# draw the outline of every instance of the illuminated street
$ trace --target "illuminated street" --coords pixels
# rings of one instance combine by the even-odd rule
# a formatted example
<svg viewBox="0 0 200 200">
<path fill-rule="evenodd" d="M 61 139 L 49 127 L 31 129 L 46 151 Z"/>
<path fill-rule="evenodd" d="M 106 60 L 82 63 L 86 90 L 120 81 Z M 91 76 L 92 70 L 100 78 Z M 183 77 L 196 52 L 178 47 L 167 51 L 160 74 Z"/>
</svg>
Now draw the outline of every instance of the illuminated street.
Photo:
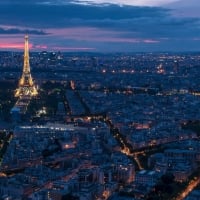
<svg viewBox="0 0 200 200">
<path fill-rule="evenodd" d="M 138 155 L 144 153 L 142 152 L 130 153 L 130 152 L 129 148 L 125 146 L 124 149 L 121 150 L 121 152 L 129 156 L 133 157 L 137 164 L 139 168 L 139 170 L 142 170 L 143 168 L 138 158 Z M 125 145 L 124 142 L 123 144 Z"/>
<path fill-rule="evenodd" d="M 200 177 L 195 177 L 195 179 L 190 181 L 190 182 L 186 189 L 176 198 L 174 199 L 177 200 L 182 200 L 196 187 L 200 182 Z"/>
</svg>

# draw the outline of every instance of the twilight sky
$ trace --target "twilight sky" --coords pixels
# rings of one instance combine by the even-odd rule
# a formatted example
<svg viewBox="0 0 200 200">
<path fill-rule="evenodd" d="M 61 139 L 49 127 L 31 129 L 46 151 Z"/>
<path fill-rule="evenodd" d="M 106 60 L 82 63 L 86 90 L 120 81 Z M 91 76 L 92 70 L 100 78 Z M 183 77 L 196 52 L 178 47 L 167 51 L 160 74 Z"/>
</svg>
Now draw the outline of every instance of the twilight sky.
<svg viewBox="0 0 200 200">
<path fill-rule="evenodd" d="M 40 51 L 45 50 L 104 52 L 129 52 L 146 51 L 150 52 L 155 51 L 200 51 L 200 7 L 199 0 L 0 0 L 0 50 L 22 49 L 26 32 L 29 36 L 30 47 L 34 50 Z"/>
</svg>

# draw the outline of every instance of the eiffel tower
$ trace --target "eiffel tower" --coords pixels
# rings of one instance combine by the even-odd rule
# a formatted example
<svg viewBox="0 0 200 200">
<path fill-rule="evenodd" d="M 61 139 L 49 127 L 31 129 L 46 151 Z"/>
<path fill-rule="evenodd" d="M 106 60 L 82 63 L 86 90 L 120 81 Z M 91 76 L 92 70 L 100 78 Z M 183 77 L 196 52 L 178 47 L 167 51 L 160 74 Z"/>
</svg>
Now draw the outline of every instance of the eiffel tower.
<svg viewBox="0 0 200 200">
<path fill-rule="evenodd" d="M 27 96 L 29 97 L 36 96 L 38 93 L 33 81 L 32 77 L 31 76 L 29 60 L 29 50 L 28 39 L 28 35 L 25 35 L 24 55 L 24 59 L 23 72 L 21 77 L 19 81 L 18 87 L 15 92 L 15 97 L 23 97 Z"/>
</svg>

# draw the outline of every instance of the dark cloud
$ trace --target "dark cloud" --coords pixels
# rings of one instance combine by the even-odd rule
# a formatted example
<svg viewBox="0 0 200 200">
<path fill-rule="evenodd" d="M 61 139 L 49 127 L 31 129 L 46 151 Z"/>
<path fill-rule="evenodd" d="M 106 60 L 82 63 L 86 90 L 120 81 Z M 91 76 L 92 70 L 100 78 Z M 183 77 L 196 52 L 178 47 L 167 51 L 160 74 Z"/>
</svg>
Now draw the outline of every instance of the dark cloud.
<svg viewBox="0 0 200 200">
<path fill-rule="evenodd" d="M 19 4 L 20 5 L 26 5 L 24 4 L 28 5 L 26 4 L 32 5 L 30 4 L 34 5 L 38 3 L 46 2 L 48 1 L 42 0 L 1 0 L 0 3 L 0 5 L 11 5 L 11 6 Z"/>
<path fill-rule="evenodd" d="M 60 0 L 48 0 L 44 1 L 34 0 L 15 0 L 13 4 L 13 0 L 0 0 L 0 25 L 19 27 L 25 27 L 24 30 L 16 28 L 17 29 L 8 29 L 0 28 L 0 34 L 23 34 L 25 33 L 39 35 L 44 35 L 48 34 L 48 29 L 56 29 L 80 27 L 92 27 L 105 30 L 118 32 L 117 37 L 128 38 L 135 38 L 144 39 L 148 38 L 158 40 L 167 47 L 174 44 L 178 45 L 181 40 L 189 43 L 189 39 L 196 38 L 200 33 L 200 18 L 178 18 L 171 15 L 171 8 L 167 9 L 158 7 L 121 6 L 109 4 L 110 5 L 83 5 L 73 4 L 69 1 L 65 4 L 59 4 Z M 69 40 L 67 44 L 72 43 L 75 41 Z M 49 42 L 49 37 L 46 41 L 42 38 L 45 42 Z M 160 44 L 155 44 L 158 49 Z M 54 42 L 59 39 L 54 38 Z M 60 43 L 63 38 L 59 38 Z"/>
<path fill-rule="evenodd" d="M 41 35 L 46 35 L 49 33 L 46 33 L 43 31 L 29 29 L 25 29 L 9 28 L 1 28 L 0 26 L 0 34 L 10 34 L 8 35 L 13 34 L 26 34 Z"/>
<path fill-rule="evenodd" d="M 103 7 L 99 6 L 91 6 L 93 5 L 87 6 L 70 4 L 64 5 L 46 5 L 30 4 L 22 4 L 0 5 L 0 23 L 2 24 L 9 23 L 13 25 L 19 24 L 20 25 L 27 25 L 25 26 L 31 25 L 37 27 L 47 27 L 72 26 L 71 21 L 76 22 L 80 22 L 78 21 L 83 20 L 86 22 L 92 20 L 99 20 L 99 23 L 104 23 L 104 20 L 110 19 L 111 20 L 136 19 L 144 17 L 153 18 L 162 18 L 167 14 L 167 10 L 158 8 L 142 7 L 125 6 L 121 7 L 116 5 L 111 5 Z M 74 25 L 79 25 L 75 23 Z"/>
<path fill-rule="evenodd" d="M 153 28 L 159 25 L 162 29 L 172 27 L 181 28 L 190 24 L 197 23 L 198 19 L 181 19 L 177 20 L 174 18 L 170 17 L 169 10 L 161 8 L 155 7 L 145 7 L 125 6 L 121 7 L 116 5 L 102 6 L 93 6 L 91 5 L 87 6 L 70 4 L 64 5 L 49 5 L 44 4 L 40 5 L 34 0 L 28 1 L 24 4 L 20 3 L 25 1 L 18 1 L 13 4 L 9 4 L 6 0 L 7 4 L 5 5 L 0 5 L 0 24 L 30 27 L 33 27 L 41 29 L 50 28 L 68 27 L 81 26 L 90 26 L 104 28 L 111 28 L 115 29 L 132 30 L 142 29 L 146 27 L 149 29 L 145 31 L 150 31 L 148 26 L 153 26 Z"/>
</svg>

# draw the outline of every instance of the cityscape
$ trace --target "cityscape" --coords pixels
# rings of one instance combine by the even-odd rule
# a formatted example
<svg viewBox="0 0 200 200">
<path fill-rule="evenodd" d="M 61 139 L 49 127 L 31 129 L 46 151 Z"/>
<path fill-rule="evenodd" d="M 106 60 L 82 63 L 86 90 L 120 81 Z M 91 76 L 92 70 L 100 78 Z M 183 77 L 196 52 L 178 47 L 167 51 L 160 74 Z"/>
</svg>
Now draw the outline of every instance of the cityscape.
<svg viewBox="0 0 200 200">
<path fill-rule="evenodd" d="M 200 200 L 200 42 L 200 0 L 47 0 L 0 0 L 0 200 Z"/>
<path fill-rule="evenodd" d="M 0 51 L 1 71 L 0 97 L 1 101 L 1 136 L 0 195 L 2 200 L 12 199 L 55 200 L 60 199 L 101 200 L 176 199 L 200 199 L 200 164 L 200 113 L 198 109 L 200 105 L 199 74 L 200 55 L 196 53 L 115 53 L 111 54 L 97 53 L 70 53 L 41 51 L 43 52 L 29 52 L 29 37 L 25 34 L 24 45 L 24 52 Z"/>
</svg>

